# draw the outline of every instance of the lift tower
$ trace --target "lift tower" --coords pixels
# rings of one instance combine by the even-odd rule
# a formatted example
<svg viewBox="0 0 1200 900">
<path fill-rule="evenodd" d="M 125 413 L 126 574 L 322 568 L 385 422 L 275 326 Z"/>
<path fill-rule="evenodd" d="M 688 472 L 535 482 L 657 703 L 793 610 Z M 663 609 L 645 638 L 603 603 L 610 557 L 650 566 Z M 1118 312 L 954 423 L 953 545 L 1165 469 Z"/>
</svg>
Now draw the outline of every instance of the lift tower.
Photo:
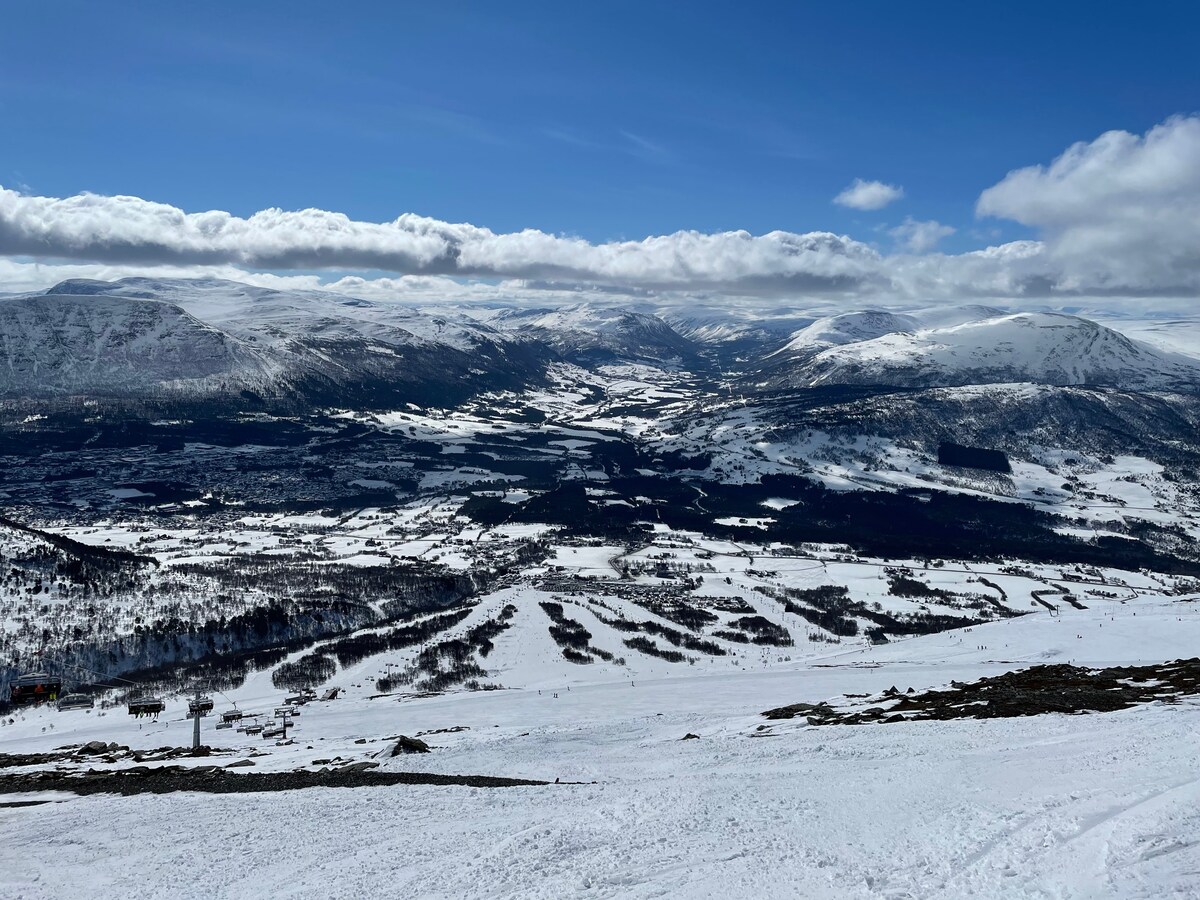
<svg viewBox="0 0 1200 900">
<path fill-rule="evenodd" d="M 200 747 L 200 720 L 212 711 L 214 704 L 211 697 L 202 696 L 197 688 L 196 696 L 190 701 L 187 718 L 192 719 L 194 724 L 192 751 L 198 751 Z"/>
</svg>

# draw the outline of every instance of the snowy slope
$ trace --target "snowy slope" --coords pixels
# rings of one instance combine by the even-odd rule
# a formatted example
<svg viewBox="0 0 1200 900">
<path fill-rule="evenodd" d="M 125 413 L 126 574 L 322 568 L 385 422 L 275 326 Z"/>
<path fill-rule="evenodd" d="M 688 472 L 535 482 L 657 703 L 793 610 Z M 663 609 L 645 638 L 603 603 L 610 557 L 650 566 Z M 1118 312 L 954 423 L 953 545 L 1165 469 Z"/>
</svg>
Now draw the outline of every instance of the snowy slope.
<svg viewBox="0 0 1200 900">
<path fill-rule="evenodd" d="M 245 389 L 269 396 L 315 399 L 331 404 L 376 406 L 411 399 L 440 403 L 491 388 L 520 386 L 538 375 L 545 352 L 522 337 L 503 334 L 466 316 L 433 314 L 402 304 L 374 302 L 321 292 L 281 292 L 216 279 L 170 280 L 131 278 L 116 282 L 70 281 L 42 293 L 0 301 L 0 373 L 7 374 L 0 391 L 17 397 L 68 394 L 139 397 L 185 388 L 192 395 L 234 394 Z"/>
<path fill-rule="evenodd" d="M 850 339 L 797 362 L 785 374 L 795 384 L 877 384 L 924 387 L 995 383 L 1030 382 L 1054 385 L 1110 385 L 1132 390 L 1178 388 L 1194 390 L 1200 383 L 1200 361 L 1137 342 L 1111 329 L 1077 316 L 1046 313 L 1020 313 L 987 318 L 943 327 L 894 330 L 879 336 Z M 819 345 L 811 340 L 802 347 L 812 349 Z"/>
<path fill-rule="evenodd" d="M 876 310 L 870 310 L 821 318 L 795 333 L 778 354 L 800 355 L 819 352 L 830 347 L 866 341 L 893 333 L 911 333 L 919 327 L 919 321 L 911 316 Z"/>
<path fill-rule="evenodd" d="M 504 342 L 507 337 L 466 316 L 427 312 L 407 304 L 365 300 L 322 291 L 281 291 L 217 279 L 170 279 L 128 278 L 112 283 L 90 282 L 93 291 L 110 295 L 169 300 L 200 319 L 243 337 L 257 336 L 281 343 L 299 338 L 342 339 L 369 339 L 392 345 L 433 344 L 466 351 L 484 342 Z"/>
<path fill-rule="evenodd" d="M 0 300 L 0 393 L 15 397 L 80 392 L 111 393 L 140 393 L 165 389 L 206 391 L 235 386 L 260 386 L 278 373 L 278 363 L 246 342 L 192 316 L 178 306 L 165 302 L 112 297 L 59 294 Z"/>
<path fill-rule="evenodd" d="M 797 331 L 811 324 L 815 318 L 813 313 L 784 306 L 759 307 L 721 306 L 711 306 L 698 302 L 682 305 L 656 306 L 652 311 L 669 324 L 680 334 L 696 342 L 719 348 L 733 345 L 756 346 L 773 350 L 784 343 Z"/>
<path fill-rule="evenodd" d="M 663 360 L 694 356 L 697 348 L 691 341 L 676 332 L 664 321 L 656 316 L 618 308 L 610 308 L 592 304 L 582 304 L 556 309 L 515 309 L 494 311 L 491 315 L 491 324 L 508 333 L 529 335 L 546 343 L 565 355 L 604 355 Z"/>
<path fill-rule="evenodd" d="M 1002 316 L 1006 314 L 1004 310 L 994 307 L 978 304 L 965 304 L 967 305 L 931 307 L 912 311 L 908 314 L 918 320 L 923 328 L 939 328 L 950 327 Z"/>
<path fill-rule="evenodd" d="M 1044 659 L 1121 665 L 1165 657 L 1195 643 L 1200 622 L 1190 603 L 1109 604 L 1063 621 L 1042 615 L 994 623 L 957 636 L 937 635 L 770 671 L 685 672 L 635 682 L 597 677 L 589 683 L 421 697 L 352 697 L 305 707 L 287 747 L 203 724 L 227 751 L 194 763 L 221 766 L 238 761 L 248 773 L 318 768 L 332 758 L 375 764 L 380 770 L 528 777 L 561 784 L 489 790 L 451 786 L 320 788 L 265 794 L 9 795 L 3 801 L 45 800 L 42 805 L 0 809 L 0 844 L 7 856 L 0 898 L 56 898 L 105 892 L 126 897 L 376 896 L 399 892 L 438 897 L 810 897 L 835 898 L 1189 897 L 1199 890 L 1200 849 L 1190 837 L 1200 825 L 1193 742 L 1200 709 L 1193 700 L 1100 714 L 859 726 L 768 725 L 759 713 L 774 706 L 974 679 Z M 136 721 L 119 711 L 24 712 L 2 731 L 9 752 L 32 752 L 95 739 L 144 748 L 182 743 L 191 732 L 177 701 L 159 721 Z M 280 695 L 258 680 L 230 696 L 245 710 L 270 710 Z M 385 755 L 395 734 L 424 734 L 432 753 L 391 758 Z M 131 764 L 93 759 L 83 765 L 104 770 Z"/>
</svg>

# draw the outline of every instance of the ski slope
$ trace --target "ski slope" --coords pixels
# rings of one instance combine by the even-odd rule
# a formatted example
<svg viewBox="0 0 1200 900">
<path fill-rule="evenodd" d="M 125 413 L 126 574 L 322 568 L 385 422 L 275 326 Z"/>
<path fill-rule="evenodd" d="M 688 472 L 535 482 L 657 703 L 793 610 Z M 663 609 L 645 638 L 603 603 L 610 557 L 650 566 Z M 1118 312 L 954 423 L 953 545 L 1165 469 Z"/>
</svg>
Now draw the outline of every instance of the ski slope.
<svg viewBox="0 0 1200 900">
<path fill-rule="evenodd" d="M 254 772 L 290 769 L 337 756 L 375 762 L 384 770 L 499 775 L 578 783 L 502 789 L 445 787 L 323 788 L 266 794 L 46 797 L 45 805 L 0 809 L 0 853 L 6 866 L 0 897 L 43 898 L 117 893 L 130 897 L 373 896 L 398 893 L 437 897 L 1025 897 L 1186 897 L 1200 891 L 1195 739 L 1200 703 L 1154 704 L 1116 713 L 862 726 L 809 727 L 800 720 L 767 724 L 759 712 L 782 704 L 966 680 L 1046 660 L 1105 665 L 1189 656 L 1200 637 L 1200 609 L 1190 600 L 1106 604 L 1060 617 L 1037 614 L 871 648 L 836 648 L 822 657 L 766 668 L 710 673 L 685 666 L 632 679 L 581 666 L 571 681 L 539 662 L 533 629 L 515 626 L 496 643 L 527 657 L 526 670 L 506 672 L 507 690 L 418 697 L 350 697 L 305 707 L 287 747 L 226 731 L 214 742 L 232 751 L 203 763 L 251 759 Z M 159 723 L 133 721 L 123 714 L 27 712 L 1 732 L 6 750 L 27 752 L 95 738 L 156 747 L 191 733 L 176 702 Z M 385 758 L 390 735 L 464 729 L 427 735 L 430 754 Z M 260 676 L 230 697 L 246 709 L 276 704 L 281 696 Z"/>
</svg>

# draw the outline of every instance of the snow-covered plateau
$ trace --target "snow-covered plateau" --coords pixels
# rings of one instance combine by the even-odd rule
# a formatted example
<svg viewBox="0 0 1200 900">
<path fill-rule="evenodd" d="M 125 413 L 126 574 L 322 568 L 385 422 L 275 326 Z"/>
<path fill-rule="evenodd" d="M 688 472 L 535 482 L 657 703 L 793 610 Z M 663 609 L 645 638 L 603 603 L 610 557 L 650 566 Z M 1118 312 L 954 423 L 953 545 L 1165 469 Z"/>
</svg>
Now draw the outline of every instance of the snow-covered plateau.
<svg viewBox="0 0 1200 900">
<path fill-rule="evenodd" d="M 1197 322 L 974 306 L 895 310 L 778 309 L 771 317 L 695 304 L 543 308 L 488 300 L 454 309 L 202 280 L 78 281 L 0 300 L 0 897 L 600 897 L 1056 898 L 1200 896 L 1200 783 L 1195 764 L 1200 713 L 1200 327 Z M 71 701 L 6 702 L 37 682 Z M 200 703 L 200 751 L 193 751 L 192 703 Z"/>
</svg>

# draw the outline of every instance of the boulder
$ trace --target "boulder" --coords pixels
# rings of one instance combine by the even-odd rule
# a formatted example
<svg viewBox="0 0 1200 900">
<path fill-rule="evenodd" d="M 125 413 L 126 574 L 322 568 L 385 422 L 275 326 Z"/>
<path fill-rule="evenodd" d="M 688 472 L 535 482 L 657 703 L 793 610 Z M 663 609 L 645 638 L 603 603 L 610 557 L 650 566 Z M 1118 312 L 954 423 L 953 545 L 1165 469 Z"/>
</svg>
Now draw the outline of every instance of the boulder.
<svg viewBox="0 0 1200 900">
<path fill-rule="evenodd" d="M 393 757 L 402 754 L 429 753 L 431 749 L 427 743 L 417 738 L 400 735 L 397 740 L 389 755 Z"/>
</svg>

